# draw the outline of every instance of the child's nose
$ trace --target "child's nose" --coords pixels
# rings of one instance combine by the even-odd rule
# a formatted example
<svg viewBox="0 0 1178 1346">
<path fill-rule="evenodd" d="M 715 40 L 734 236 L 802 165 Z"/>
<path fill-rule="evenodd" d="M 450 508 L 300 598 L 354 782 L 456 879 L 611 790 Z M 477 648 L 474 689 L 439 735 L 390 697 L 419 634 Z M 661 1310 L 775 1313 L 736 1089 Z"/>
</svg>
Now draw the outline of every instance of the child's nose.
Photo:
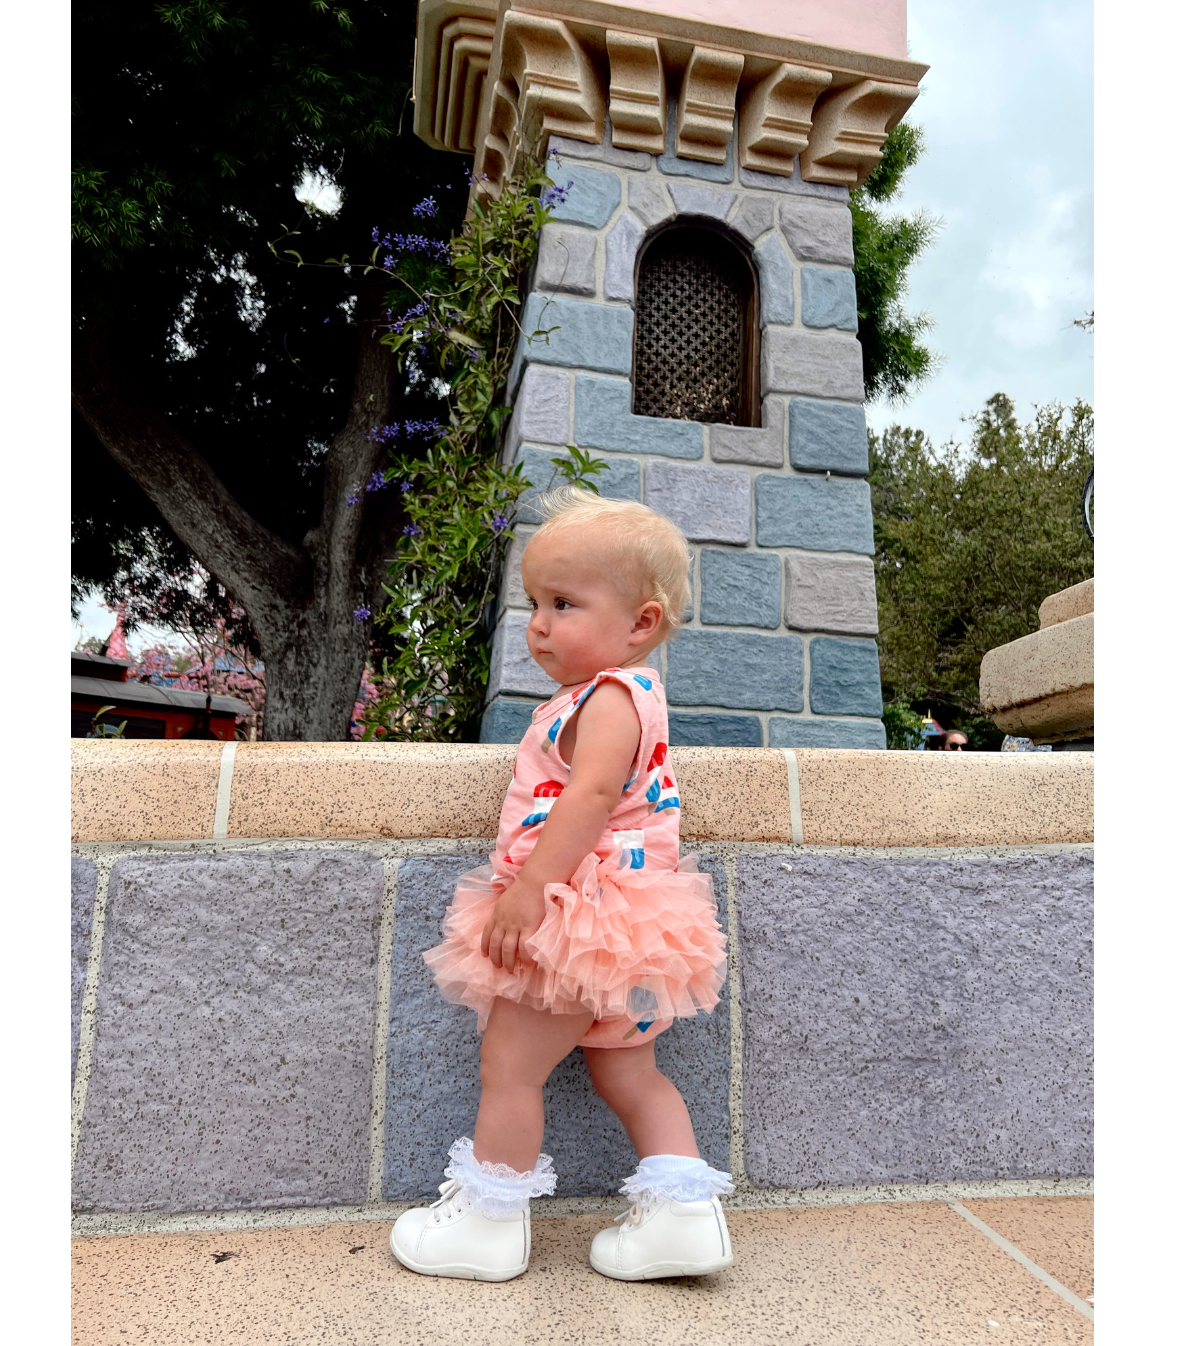
<svg viewBox="0 0 1178 1346">
<path fill-rule="evenodd" d="M 530 629 L 535 635 L 540 636 L 547 634 L 548 626 L 548 622 L 546 614 L 541 610 L 534 610 L 531 617 L 529 625 Z"/>
</svg>

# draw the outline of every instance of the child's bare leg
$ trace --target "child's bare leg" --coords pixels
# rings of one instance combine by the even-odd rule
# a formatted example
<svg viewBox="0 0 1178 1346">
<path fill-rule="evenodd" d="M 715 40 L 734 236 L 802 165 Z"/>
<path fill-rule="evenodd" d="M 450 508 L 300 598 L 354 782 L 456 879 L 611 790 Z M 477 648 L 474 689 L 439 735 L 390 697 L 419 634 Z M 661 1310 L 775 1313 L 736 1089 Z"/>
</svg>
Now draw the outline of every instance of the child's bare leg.
<svg viewBox="0 0 1178 1346">
<path fill-rule="evenodd" d="M 552 1070 L 574 1048 L 593 1022 L 593 1013 L 557 1014 L 534 1010 L 503 998 L 496 998 L 483 1038 L 480 1070 L 482 1090 L 474 1137 L 474 1156 L 478 1161 L 505 1164 L 522 1173 L 532 1171 L 539 1154 L 544 1130 L 543 1086 Z"/>
<path fill-rule="evenodd" d="M 652 1041 L 636 1047 L 583 1049 L 594 1087 L 621 1121 L 640 1159 L 655 1155 L 699 1156 L 688 1110 L 676 1087 L 657 1069 Z"/>
</svg>

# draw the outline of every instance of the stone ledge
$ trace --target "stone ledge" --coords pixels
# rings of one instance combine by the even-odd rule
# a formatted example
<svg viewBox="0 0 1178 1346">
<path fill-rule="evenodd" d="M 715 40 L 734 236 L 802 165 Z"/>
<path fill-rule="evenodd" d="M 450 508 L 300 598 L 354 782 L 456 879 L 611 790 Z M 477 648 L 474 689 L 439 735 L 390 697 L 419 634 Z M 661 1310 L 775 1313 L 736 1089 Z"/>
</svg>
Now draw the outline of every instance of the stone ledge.
<svg viewBox="0 0 1178 1346">
<path fill-rule="evenodd" d="M 982 662 L 979 682 L 981 704 L 1007 732 L 1029 735 L 1037 740 L 1047 740 L 1091 728 L 1094 723 L 1094 612 L 1090 612 L 1054 623 L 986 654 Z"/>
<path fill-rule="evenodd" d="M 1093 836 L 1093 759 L 1087 754 L 934 754 L 798 748 L 800 810 L 804 842 L 815 845 L 928 846 L 1090 842 Z M 493 836 L 515 756 L 512 745 L 470 744 L 241 743 L 236 746 L 226 838 L 408 838 Z M 223 745 L 73 741 L 74 842 L 212 839 Z M 681 825 L 684 841 L 789 841 L 793 840 L 786 760 L 781 749 L 681 747 L 669 754 L 686 802 Z"/>
</svg>

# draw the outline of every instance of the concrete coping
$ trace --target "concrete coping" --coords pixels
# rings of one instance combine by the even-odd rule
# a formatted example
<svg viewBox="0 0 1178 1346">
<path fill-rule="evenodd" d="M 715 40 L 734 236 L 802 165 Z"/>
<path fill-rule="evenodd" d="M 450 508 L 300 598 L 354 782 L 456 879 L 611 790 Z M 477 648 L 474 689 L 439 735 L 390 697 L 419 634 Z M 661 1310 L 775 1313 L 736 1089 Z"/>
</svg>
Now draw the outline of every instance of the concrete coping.
<svg viewBox="0 0 1178 1346">
<path fill-rule="evenodd" d="M 72 839 L 76 842 L 300 838 L 347 839 L 487 838 L 496 835 L 500 805 L 510 781 L 515 750 L 512 745 L 430 744 L 138 742 L 75 740 L 72 746 Z M 1091 754 L 950 754 L 820 749 L 679 747 L 669 752 L 684 803 L 680 833 L 685 841 L 750 841 L 821 845 L 924 846 L 1081 843 L 1093 840 L 1093 758 Z"/>
</svg>

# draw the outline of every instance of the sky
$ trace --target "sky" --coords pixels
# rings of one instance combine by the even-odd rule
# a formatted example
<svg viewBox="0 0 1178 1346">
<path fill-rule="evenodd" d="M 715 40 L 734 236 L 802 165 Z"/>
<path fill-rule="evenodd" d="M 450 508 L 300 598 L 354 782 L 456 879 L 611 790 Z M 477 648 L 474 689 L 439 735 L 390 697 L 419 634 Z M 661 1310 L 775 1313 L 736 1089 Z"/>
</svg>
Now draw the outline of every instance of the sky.
<svg viewBox="0 0 1178 1346">
<path fill-rule="evenodd" d="M 1030 419 L 1033 404 L 1093 397 L 1093 338 L 1070 324 L 1093 308 L 1092 5 L 1065 0 L 908 0 L 910 58 L 930 64 L 919 97 L 905 118 L 925 128 L 926 154 L 911 171 L 895 208 L 907 213 L 923 208 L 943 221 L 936 241 L 913 269 L 906 305 L 936 320 L 927 342 L 942 356 L 939 370 L 902 405 L 882 402 L 868 408 L 868 421 L 877 431 L 894 422 L 924 429 L 937 444 L 969 437 L 961 418 L 979 409 L 995 391 L 1010 394 L 1022 419 Z M 113 617 L 91 599 L 72 628 L 72 637 L 108 634 Z M 327 181 L 306 181 L 299 196 L 328 209 L 336 204 Z M 131 638 L 133 651 L 162 634 L 146 631 Z"/>
<path fill-rule="evenodd" d="M 1093 397 L 1093 338 L 1070 324 L 1093 308 L 1092 4 L 1059 0 L 908 0 L 909 56 L 931 67 L 905 120 L 923 126 L 928 149 L 911 171 L 895 207 L 907 214 L 923 208 L 943 221 L 937 240 L 913 269 L 906 306 L 936 320 L 927 342 L 942 358 L 940 370 L 902 405 L 882 403 L 867 408 L 869 423 L 877 430 L 895 422 L 924 429 L 937 444 L 969 434 L 960 417 L 977 410 L 998 390 L 1012 396 L 1021 419 L 1030 419 L 1033 404 Z"/>
</svg>

